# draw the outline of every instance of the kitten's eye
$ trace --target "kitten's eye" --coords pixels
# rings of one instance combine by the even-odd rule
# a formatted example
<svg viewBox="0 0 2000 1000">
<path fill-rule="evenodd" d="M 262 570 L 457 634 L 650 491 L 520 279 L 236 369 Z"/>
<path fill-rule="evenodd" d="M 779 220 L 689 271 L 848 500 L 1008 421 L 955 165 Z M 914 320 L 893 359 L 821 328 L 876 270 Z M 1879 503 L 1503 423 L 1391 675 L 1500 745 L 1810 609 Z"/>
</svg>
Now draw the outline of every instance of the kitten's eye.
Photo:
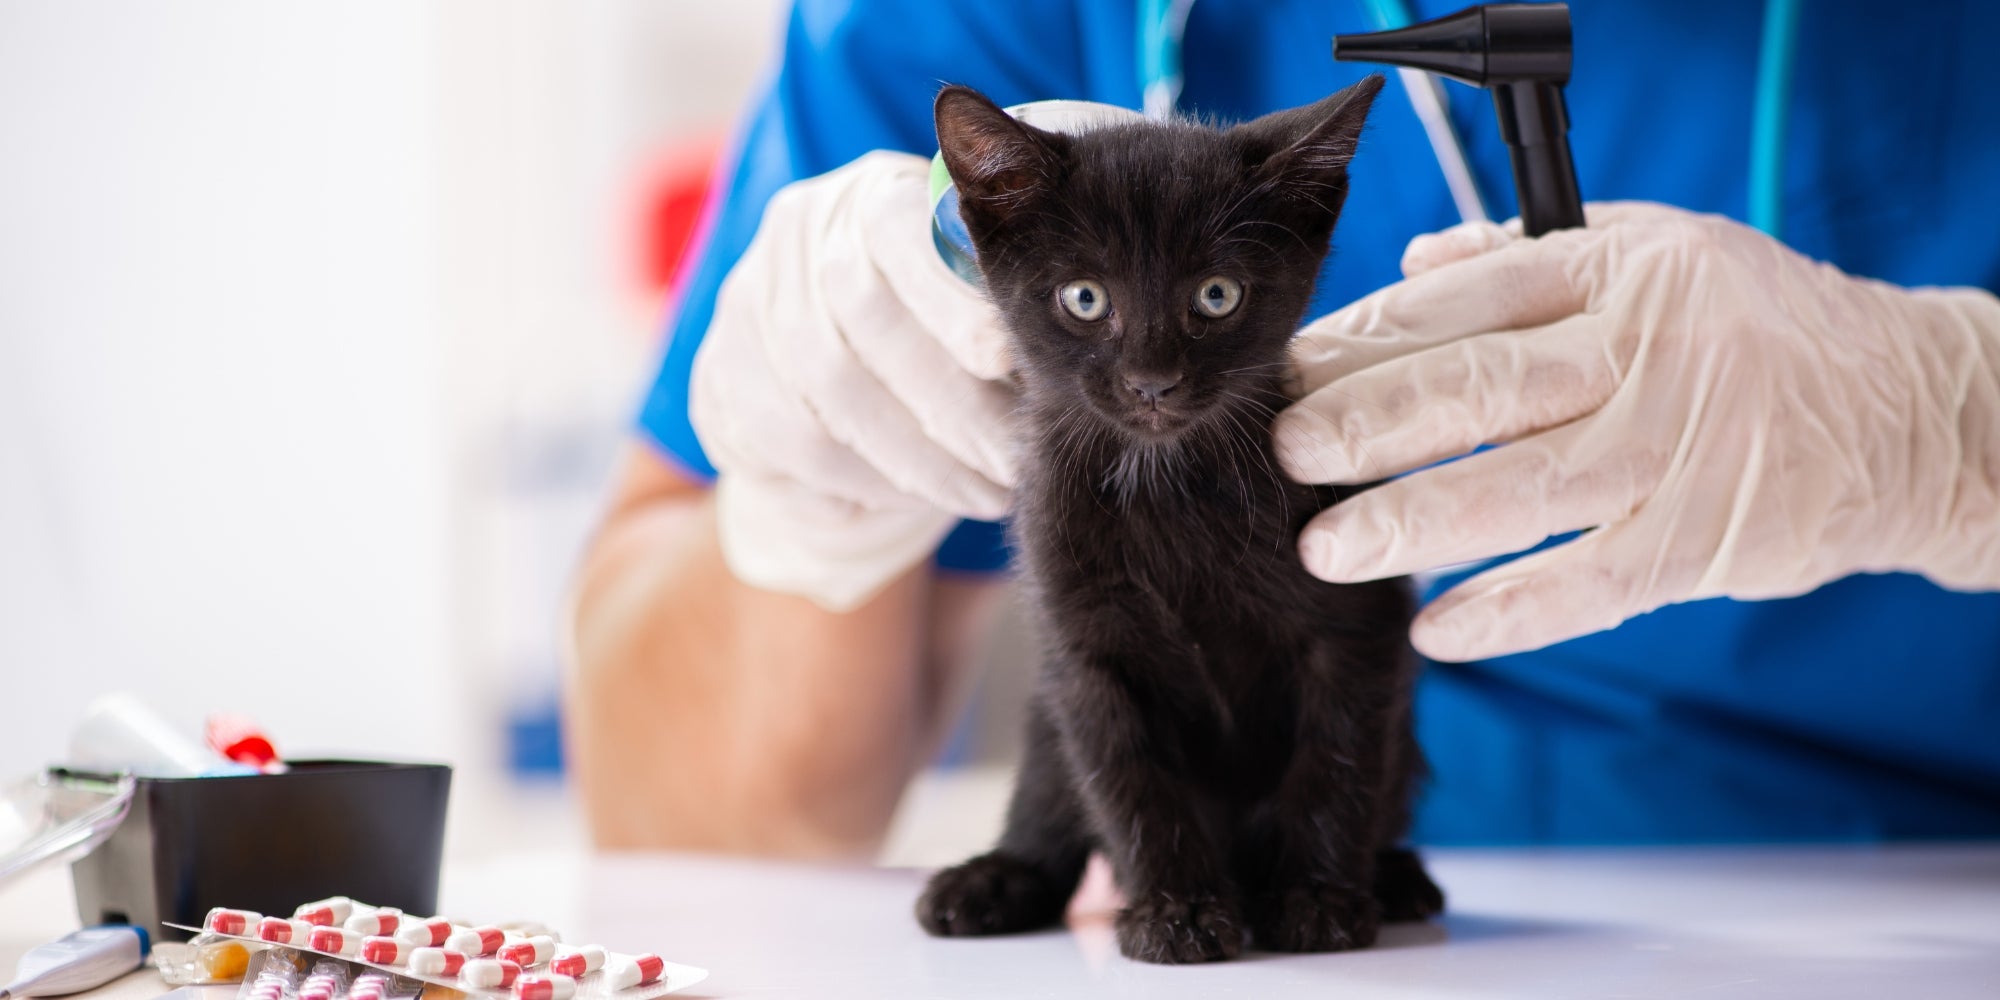
<svg viewBox="0 0 2000 1000">
<path fill-rule="evenodd" d="M 1102 284 L 1088 280 L 1077 280 L 1063 285 L 1059 291 L 1059 299 L 1064 309 L 1079 320 L 1093 322 L 1101 319 L 1108 313 L 1110 306 L 1108 294 Z"/>
<path fill-rule="evenodd" d="M 1202 282 L 1195 295 L 1194 306 L 1197 311 L 1210 318 L 1222 318 L 1233 312 L 1238 306 L 1242 297 L 1242 287 L 1236 280 L 1223 276 L 1214 276 Z"/>
</svg>

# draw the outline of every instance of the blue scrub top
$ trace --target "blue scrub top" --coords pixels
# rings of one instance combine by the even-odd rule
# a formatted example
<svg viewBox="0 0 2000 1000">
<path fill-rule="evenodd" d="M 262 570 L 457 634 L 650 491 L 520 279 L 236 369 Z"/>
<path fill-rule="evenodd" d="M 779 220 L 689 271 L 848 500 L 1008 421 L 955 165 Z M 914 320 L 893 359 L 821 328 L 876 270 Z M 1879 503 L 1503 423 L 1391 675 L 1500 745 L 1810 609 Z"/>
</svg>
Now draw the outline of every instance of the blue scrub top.
<svg viewBox="0 0 2000 1000">
<path fill-rule="evenodd" d="M 1418 728 L 1433 769 L 1414 834 L 1426 843 L 1607 843 L 1989 836 L 2000 833 L 2000 594 L 1952 594 L 1913 576 L 1854 576 L 1797 599 L 1753 603 L 1713 600 L 1665 608 L 1608 632 L 1527 654 L 1468 664 L 1429 664 L 1418 695 Z M 943 81 L 975 85 L 1001 104 L 1074 97 L 1138 107 L 1134 4 L 1047 0 L 941 3 L 931 0 L 800 0 L 791 16 L 780 68 L 747 121 L 640 423 L 662 450 L 698 477 L 714 476 L 686 417 L 688 374 L 722 278 L 749 242 L 767 199 L 783 184 L 830 170 L 874 148 L 933 153 L 932 98 Z M 2000 286 L 2000 105 L 1985 93 L 1990 39 L 2000 36 L 2000 5 L 1937 1 L 1915 12 L 1852 0 L 1812 4 L 1799 34 L 1783 183 L 1783 231 L 1791 246 L 1852 273 L 1904 284 Z M 1574 2 L 1575 68 L 1569 92 L 1575 160 L 1587 200 L 1642 199 L 1743 218 L 1762 5 L 1723 0 L 1600 3 Z M 1235 120 L 1314 101 L 1369 71 L 1330 60 L 1329 37 L 1372 27 L 1359 0 L 1199 0 L 1186 31 L 1184 110 Z M 1411 236 L 1458 222 L 1432 152 L 1399 84 L 1393 81 L 1373 113 L 1314 311 L 1317 315 L 1396 280 L 1400 250 Z M 1511 178 L 1486 94 L 1451 84 L 1451 111 L 1494 215 L 1513 214 Z M 974 571 L 1005 565 L 999 529 L 968 522 L 946 542 L 939 564 Z M 1426 19 L 1463 4 L 1415 3 Z"/>
</svg>

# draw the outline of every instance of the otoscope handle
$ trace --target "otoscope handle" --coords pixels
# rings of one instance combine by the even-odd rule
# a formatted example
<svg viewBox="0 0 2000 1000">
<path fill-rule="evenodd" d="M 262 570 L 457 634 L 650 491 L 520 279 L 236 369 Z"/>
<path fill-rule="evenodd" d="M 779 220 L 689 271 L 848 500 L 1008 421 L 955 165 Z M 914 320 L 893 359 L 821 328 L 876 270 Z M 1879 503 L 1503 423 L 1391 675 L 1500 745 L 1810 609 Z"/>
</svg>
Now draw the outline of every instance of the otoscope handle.
<svg viewBox="0 0 2000 1000">
<path fill-rule="evenodd" d="M 1584 227 L 1585 218 L 1567 134 L 1568 124 L 1564 91 L 1559 84 L 1547 81 L 1500 82 L 1491 86 L 1501 135 L 1508 147 L 1524 231 L 1530 238 L 1556 229 Z"/>
</svg>

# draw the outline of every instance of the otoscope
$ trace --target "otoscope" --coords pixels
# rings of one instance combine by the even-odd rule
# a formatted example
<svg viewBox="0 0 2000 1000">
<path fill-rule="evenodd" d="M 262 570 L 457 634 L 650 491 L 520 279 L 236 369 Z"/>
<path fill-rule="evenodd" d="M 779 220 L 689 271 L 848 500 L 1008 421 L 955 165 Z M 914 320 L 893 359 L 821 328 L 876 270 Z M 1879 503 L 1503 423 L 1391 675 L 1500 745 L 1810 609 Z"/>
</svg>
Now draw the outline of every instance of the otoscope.
<svg viewBox="0 0 2000 1000">
<path fill-rule="evenodd" d="M 1375 33 L 1337 36 L 1332 42 L 1335 60 L 1378 63 L 1425 70 L 1492 91 L 1501 134 L 1508 147 L 1525 234 L 1535 237 L 1554 229 L 1583 227 L 1585 220 L 1567 136 L 1568 126 L 1564 89 L 1571 72 L 1572 42 L 1569 8 L 1565 3 L 1508 3 L 1477 6 L 1408 27 Z"/>
</svg>

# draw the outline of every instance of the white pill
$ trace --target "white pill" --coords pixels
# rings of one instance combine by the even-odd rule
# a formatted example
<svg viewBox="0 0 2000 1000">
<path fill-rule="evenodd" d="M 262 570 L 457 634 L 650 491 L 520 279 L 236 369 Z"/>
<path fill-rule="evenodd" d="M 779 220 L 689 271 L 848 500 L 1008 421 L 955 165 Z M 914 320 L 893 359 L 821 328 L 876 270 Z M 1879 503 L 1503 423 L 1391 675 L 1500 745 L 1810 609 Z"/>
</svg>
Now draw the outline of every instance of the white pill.
<svg viewBox="0 0 2000 1000">
<path fill-rule="evenodd" d="M 513 937 L 547 936 L 557 941 L 561 942 L 561 935 L 545 924 L 532 921 L 516 921 L 499 925 Z"/>
</svg>

